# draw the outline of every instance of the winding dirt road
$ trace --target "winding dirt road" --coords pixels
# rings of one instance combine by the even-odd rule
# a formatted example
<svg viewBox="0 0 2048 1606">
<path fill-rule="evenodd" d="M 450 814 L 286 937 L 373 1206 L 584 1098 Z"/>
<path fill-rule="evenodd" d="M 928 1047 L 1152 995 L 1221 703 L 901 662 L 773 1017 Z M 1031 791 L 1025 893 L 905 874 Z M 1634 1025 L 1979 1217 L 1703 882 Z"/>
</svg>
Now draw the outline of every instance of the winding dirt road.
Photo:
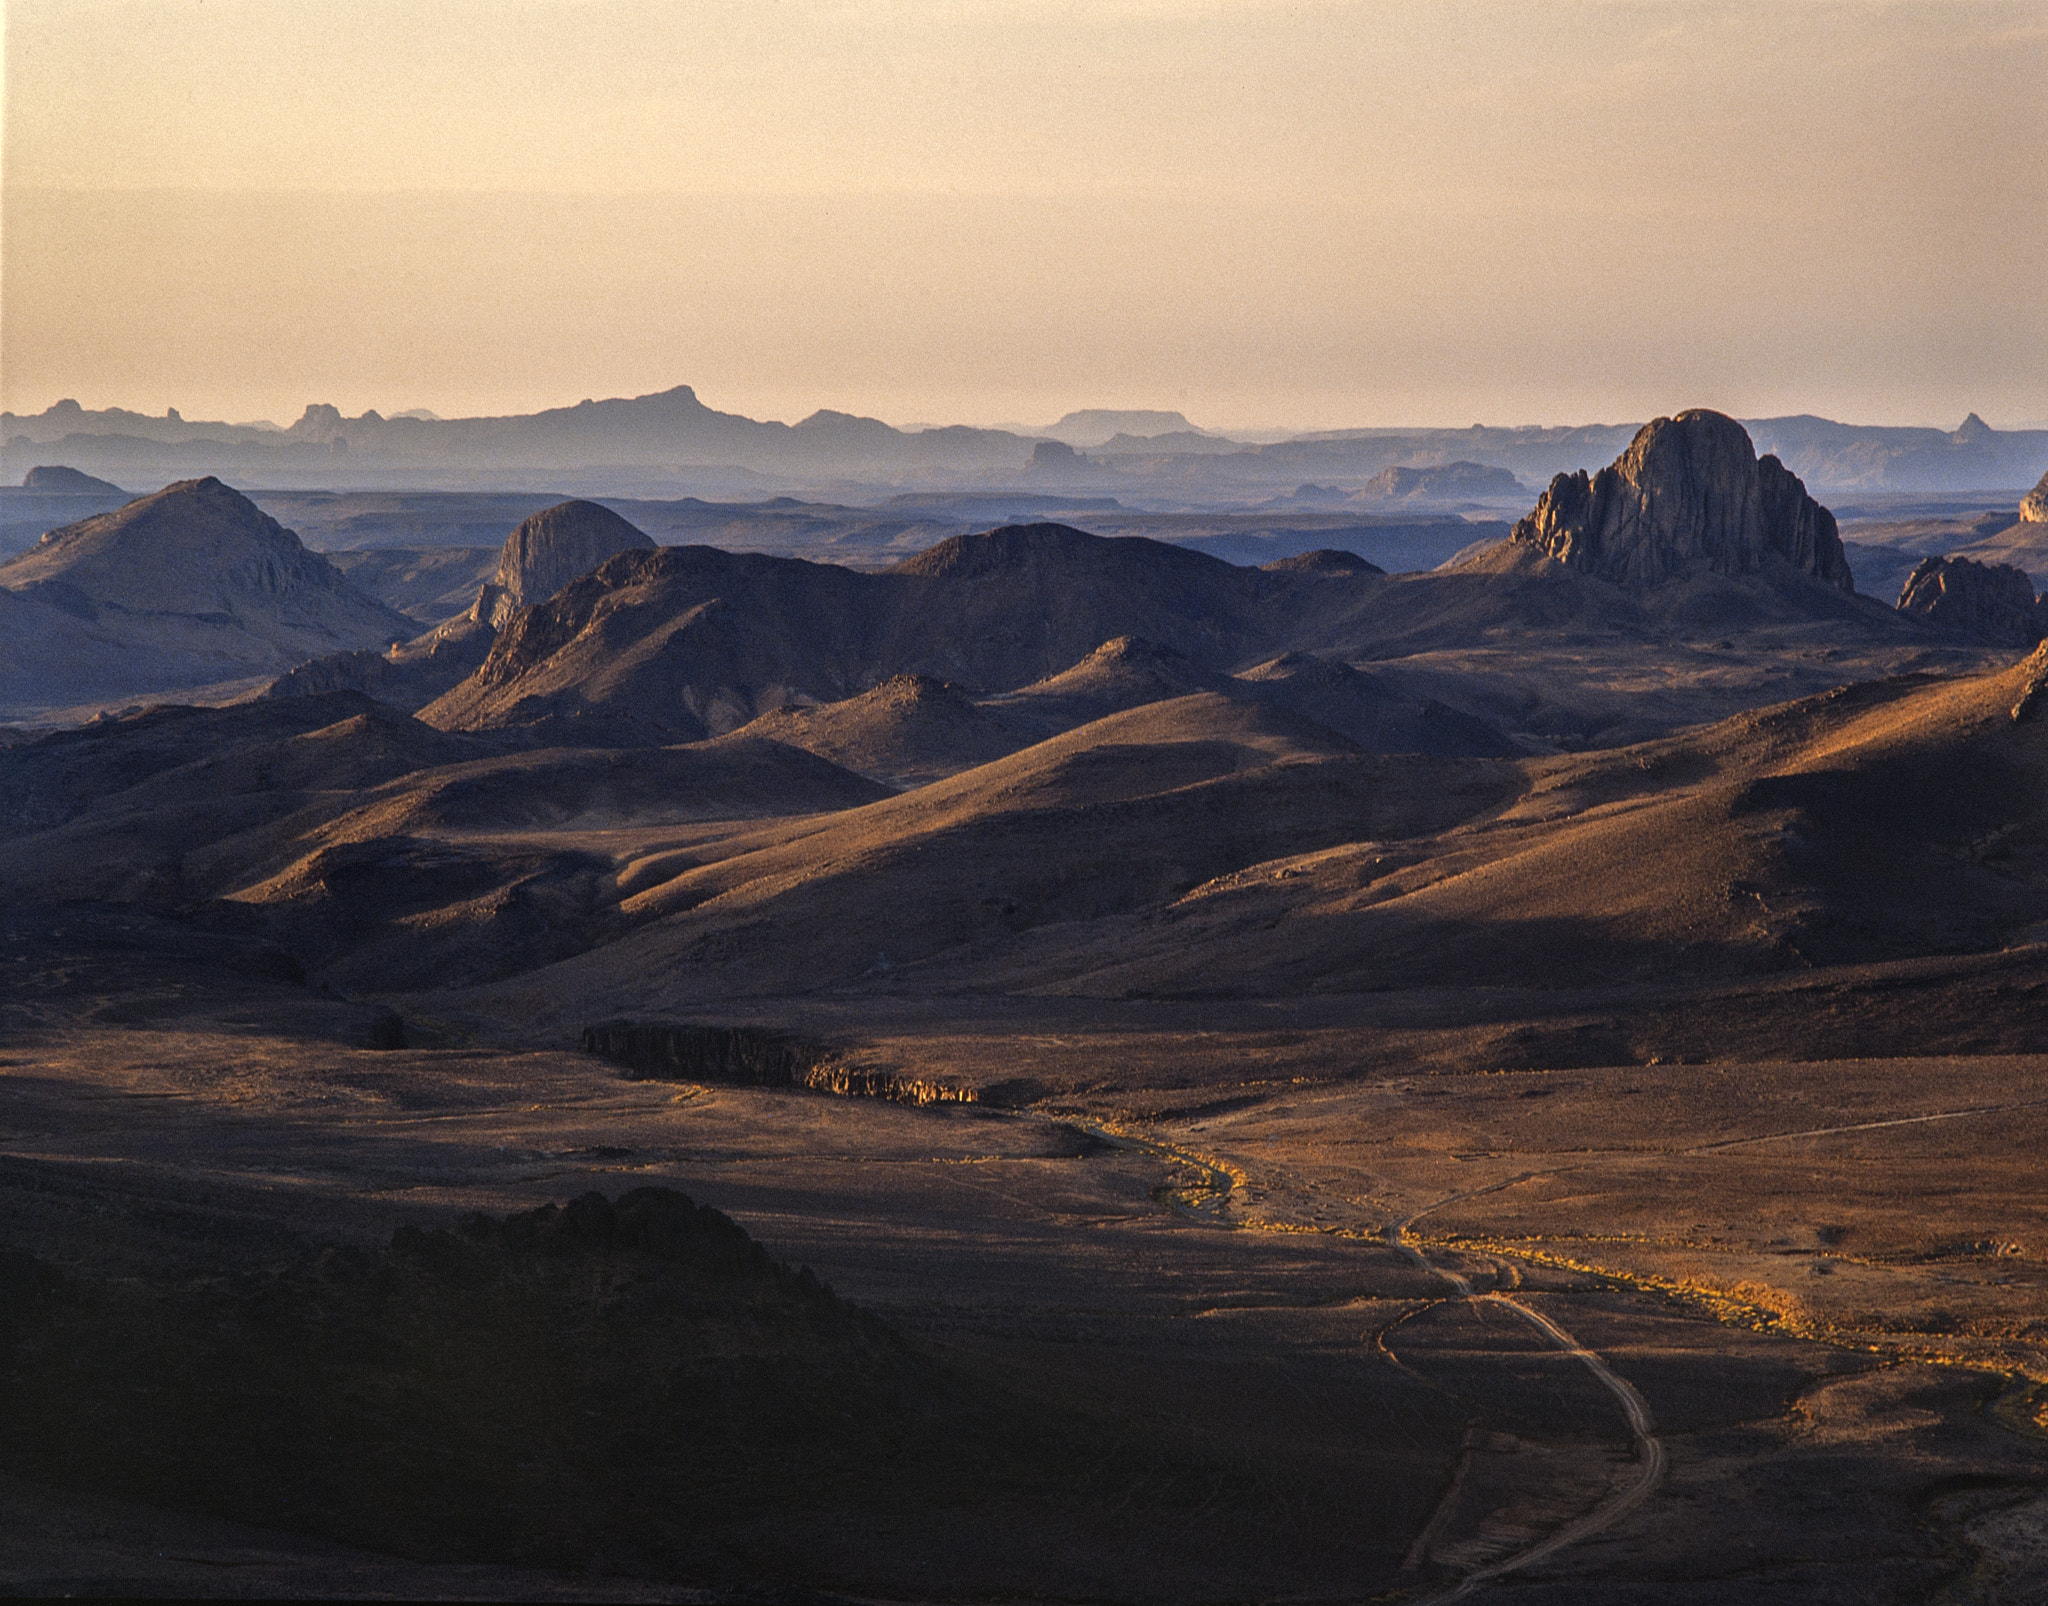
<svg viewBox="0 0 2048 1606">
<path fill-rule="evenodd" d="M 1533 1564 L 1607 1528 L 1644 1502 L 1662 1480 L 1667 1462 L 1665 1448 L 1655 1433 L 1649 1408 L 1638 1391 L 1558 1323 L 1528 1305 L 1497 1292 L 1475 1293 L 1469 1278 L 1431 1261 L 1420 1245 L 1407 1236 L 1407 1227 L 1422 1215 L 1478 1193 L 1494 1191 L 1502 1184 L 1446 1199 L 1386 1227 L 1384 1241 L 1451 1286 L 1457 1298 L 1503 1307 L 1530 1323 L 1556 1347 L 1583 1365 L 1619 1403 L 1636 1447 L 1636 1464 L 1631 1477 L 1590 1511 L 1555 1530 L 1544 1539 L 1500 1561 L 1474 1570 L 1445 1592 L 1429 1597 L 1424 1606 L 1463 1600 L 1493 1579 Z"/>
<path fill-rule="evenodd" d="M 1604 1160 L 1595 1158 L 1518 1173 L 1489 1184 L 1445 1196 L 1380 1230 L 1380 1240 L 1446 1285 L 1452 1300 L 1506 1308 L 1539 1332 L 1548 1343 L 1583 1366 L 1617 1404 L 1634 1445 L 1634 1465 L 1598 1504 L 1515 1553 L 1472 1570 L 1444 1591 L 1423 1598 L 1420 1606 L 1441 1606 L 1470 1597 L 1495 1580 L 1541 1562 L 1621 1521 L 1649 1499 L 1665 1477 L 1668 1458 L 1647 1404 L 1637 1389 L 1553 1318 L 1498 1289 L 1480 1292 L 1469 1277 L 1435 1261 L 1409 1231 L 1421 1218 L 1469 1200 L 1571 1172 L 1598 1169 Z M 1259 1225 L 1254 1221 L 1233 1221 L 1228 1213 L 1235 1184 L 1245 1180 L 1227 1161 L 1193 1153 L 1171 1141 L 1085 1122 L 1084 1129 L 1104 1141 L 1188 1168 L 1192 1174 L 1184 1183 L 1160 1189 L 1160 1200 L 1186 1220 L 1224 1228 Z M 1675 1148 L 1672 1155 L 1704 1155 L 1746 1146 L 1820 1138 L 1999 1115 L 2048 1106 L 2046 1099 L 1974 1105 L 1919 1114 L 1759 1134 Z M 1426 1550 L 1430 1532 L 1425 1529 L 1416 1550 Z M 1446 1514 L 1448 1495 L 1430 1529 Z"/>
</svg>

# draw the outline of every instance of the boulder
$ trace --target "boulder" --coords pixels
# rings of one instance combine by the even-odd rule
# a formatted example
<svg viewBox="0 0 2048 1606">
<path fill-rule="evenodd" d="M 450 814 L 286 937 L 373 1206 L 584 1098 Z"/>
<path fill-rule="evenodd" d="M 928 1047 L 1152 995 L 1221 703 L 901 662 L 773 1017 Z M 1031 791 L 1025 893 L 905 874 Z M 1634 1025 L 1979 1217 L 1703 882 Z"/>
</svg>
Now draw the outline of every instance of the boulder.
<svg viewBox="0 0 2048 1606">
<path fill-rule="evenodd" d="M 1555 477 L 1531 514 L 1515 525 L 1510 542 L 1536 549 L 1576 570 L 1638 589 L 1707 573 L 1730 576 L 1758 574 L 1773 568 L 1809 575 L 1844 592 L 1853 592 L 1853 582 L 1833 515 L 1806 493 L 1803 483 L 1773 456 L 1758 457 L 1743 425 L 1720 413 L 1698 409 L 1646 424 L 1616 462 L 1591 477 L 1585 471 Z"/>
<path fill-rule="evenodd" d="M 1897 605 L 1900 611 L 1995 644 L 2031 647 L 2043 637 L 2043 611 L 2028 574 L 2011 565 L 1978 563 L 1968 558 L 1934 556 L 1922 561 L 1908 577 Z"/>
</svg>

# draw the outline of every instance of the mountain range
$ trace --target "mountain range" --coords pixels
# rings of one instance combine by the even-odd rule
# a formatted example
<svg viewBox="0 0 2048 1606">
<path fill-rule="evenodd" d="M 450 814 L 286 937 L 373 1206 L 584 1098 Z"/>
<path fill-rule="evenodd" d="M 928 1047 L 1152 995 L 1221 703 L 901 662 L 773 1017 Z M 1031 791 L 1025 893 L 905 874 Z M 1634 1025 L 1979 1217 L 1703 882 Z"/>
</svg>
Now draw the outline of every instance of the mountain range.
<svg viewBox="0 0 2048 1606">
<path fill-rule="evenodd" d="M 1894 1600 L 2039 1595 L 2048 1218 L 2038 1181 L 2048 1042 L 2048 653 L 2024 570 L 1930 555 L 1897 607 L 1859 591 L 1831 511 L 1733 419 L 1696 410 L 1652 421 L 1593 473 L 1557 473 L 1524 516 L 1435 570 L 1397 574 L 1334 548 L 1245 563 L 1052 518 L 965 531 L 871 568 L 654 541 L 616 506 L 500 505 L 499 543 L 334 566 L 218 480 L 190 480 L 66 526 L 0 569 L 0 639 L 45 677 L 94 660 L 240 679 L 0 731 L 0 1063 L 14 1140 L 0 1157 L 0 1423 L 21 1590 L 1055 1600 L 1464 1599 L 1509 1573 L 1545 1599 Z M 392 613 L 371 582 L 425 606 L 468 592 L 439 622 Z"/>
<path fill-rule="evenodd" d="M 1310 480 L 1339 479 L 1354 491 L 1388 467 L 1434 467 L 1462 460 L 1533 479 L 1598 467 L 1626 445 L 1636 425 L 1327 431 L 1269 443 L 1238 443 L 1193 429 L 1178 413 L 1081 412 L 1037 436 L 961 426 L 900 430 L 875 419 L 823 409 L 791 426 L 706 407 L 689 385 L 635 398 L 593 399 L 528 415 L 458 419 L 342 413 L 330 404 L 312 404 L 287 428 L 152 417 L 120 409 L 90 411 L 67 399 L 36 415 L 0 414 L 0 478 L 57 458 L 90 473 L 129 483 L 213 474 L 269 486 L 476 486 L 512 475 L 578 476 L 612 495 L 637 487 L 800 489 L 828 486 L 1002 486 L 1028 483 L 1038 446 L 1061 436 L 1114 451 L 1087 459 L 1090 484 L 1115 485 L 1142 499 L 1247 501 Z M 1973 414 L 1954 430 L 1857 426 L 1806 416 L 1748 421 L 1758 444 L 1816 487 L 2024 489 L 2048 467 L 2048 431 L 1997 431 Z"/>
</svg>

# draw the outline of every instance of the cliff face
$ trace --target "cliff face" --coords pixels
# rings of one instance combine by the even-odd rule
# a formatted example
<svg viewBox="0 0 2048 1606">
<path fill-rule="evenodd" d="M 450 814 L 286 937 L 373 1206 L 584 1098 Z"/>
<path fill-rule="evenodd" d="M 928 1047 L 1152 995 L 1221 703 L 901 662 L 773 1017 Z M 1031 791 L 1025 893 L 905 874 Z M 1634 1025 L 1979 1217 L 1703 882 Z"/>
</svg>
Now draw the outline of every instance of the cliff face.
<svg viewBox="0 0 2048 1606">
<path fill-rule="evenodd" d="M 1530 515 L 1519 522 L 1509 538 L 1579 570 L 1626 586 L 1647 587 L 1701 573 L 1744 576 L 1782 565 L 1848 592 L 1854 586 L 1833 515 L 1807 494 L 1803 483 L 1772 455 L 1757 459 L 1748 434 L 1736 420 L 1708 410 L 1692 410 L 1645 425 L 1616 463 L 1594 474 L 1557 475 Z"/>
<path fill-rule="evenodd" d="M 2019 507 L 2020 518 L 2023 522 L 2048 523 L 2048 474 L 2044 474 L 2041 480 L 2022 501 Z"/>
<path fill-rule="evenodd" d="M 542 601 L 622 550 L 652 550 L 657 544 L 634 525 L 601 505 L 574 499 L 536 513 L 522 522 L 505 543 L 496 580 L 515 608 Z"/>
<path fill-rule="evenodd" d="M 2043 609 L 2027 573 L 2013 566 L 1980 564 L 1964 557 L 1934 557 L 1924 560 L 1907 579 L 1897 609 L 1999 645 L 2032 646 L 2043 637 Z"/>
</svg>

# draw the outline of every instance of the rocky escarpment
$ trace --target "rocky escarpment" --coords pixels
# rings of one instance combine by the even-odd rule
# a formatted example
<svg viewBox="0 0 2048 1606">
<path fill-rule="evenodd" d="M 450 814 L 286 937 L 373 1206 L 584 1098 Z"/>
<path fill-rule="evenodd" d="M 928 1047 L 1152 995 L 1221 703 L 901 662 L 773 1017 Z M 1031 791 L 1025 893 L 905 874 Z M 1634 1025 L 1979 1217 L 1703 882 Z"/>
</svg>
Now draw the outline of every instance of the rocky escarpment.
<svg viewBox="0 0 2048 1606">
<path fill-rule="evenodd" d="M 583 500 L 570 500 L 538 512 L 522 522 L 505 542 L 495 581 L 515 608 L 546 599 L 622 550 L 651 550 L 658 544 L 628 521 L 599 504 Z"/>
<path fill-rule="evenodd" d="M 918 1105 L 977 1102 L 975 1088 L 898 1073 L 886 1067 L 858 1063 L 821 1044 L 762 1028 L 611 1021 L 585 1027 L 579 1043 L 583 1051 L 621 1066 L 627 1080 L 680 1080 L 725 1085 L 802 1088 L 841 1096 L 881 1098 Z"/>
<path fill-rule="evenodd" d="M 1531 514 L 1515 525 L 1510 541 L 1541 552 L 1573 569 L 1630 587 L 1646 587 L 1704 573 L 1732 576 L 1758 574 L 1773 568 L 1812 576 L 1847 593 L 1854 587 L 1833 515 L 1806 493 L 1804 484 L 1773 456 L 1757 457 L 1743 425 L 1723 414 L 1695 409 L 1645 425 L 1617 461 L 1591 477 L 1584 472 L 1555 477 Z"/>
<path fill-rule="evenodd" d="M 2019 505 L 2019 517 L 2023 522 L 2038 523 L 2048 523 L 2048 474 L 2044 474 L 2041 480 Z"/>
<path fill-rule="evenodd" d="M 1900 611 L 1999 645 L 2030 647 L 2042 640 L 2048 612 L 2025 571 L 2006 564 L 1981 564 L 1968 558 L 1934 556 L 1922 561 L 1907 579 L 1897 605 Z"/>
</svg>

